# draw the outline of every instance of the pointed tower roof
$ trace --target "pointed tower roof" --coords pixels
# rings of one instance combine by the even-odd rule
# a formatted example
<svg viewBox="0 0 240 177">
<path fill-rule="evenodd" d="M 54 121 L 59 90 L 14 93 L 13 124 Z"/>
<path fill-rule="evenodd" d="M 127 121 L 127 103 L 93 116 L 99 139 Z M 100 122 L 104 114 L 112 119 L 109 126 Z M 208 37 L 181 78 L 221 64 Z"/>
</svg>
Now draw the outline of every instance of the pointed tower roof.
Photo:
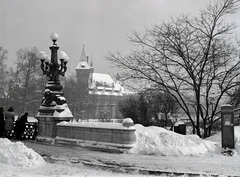
<svg viewBox="0 0 240 177">
<path fill-rule="evenodd" d="M 82 53 L 80 58 L 80 62 L 83 61 L 87 62 L 87 57 L 85 53 L 84 44 L 83 46 Z"/>
<path fill-rule="evenodd" d="M 80 59 L 80 61 L 76 68 L 76 70 L 79 69 L 90 69 L 90 67 L 87 60 L 88 60 L 86 54 L 85 55 L 84 44 L 83 46 L 82 53 Z"/>
</svg>

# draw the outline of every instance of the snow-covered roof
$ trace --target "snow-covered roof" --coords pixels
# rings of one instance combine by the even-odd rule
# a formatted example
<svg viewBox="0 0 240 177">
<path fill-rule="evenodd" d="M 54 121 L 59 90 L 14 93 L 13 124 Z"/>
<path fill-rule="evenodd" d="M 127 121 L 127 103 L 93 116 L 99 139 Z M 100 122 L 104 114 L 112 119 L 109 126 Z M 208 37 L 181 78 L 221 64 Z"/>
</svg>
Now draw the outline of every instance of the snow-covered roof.
<svg viewBox="0 0 240 177">
<path fill-rule="evenodd" d="M 81 61 L 81 63 L 80 61 L 76 68 L 77 69 L 90 69 L 90 68 L 89 64 L 85 61 Z"/>
<path fill-rule="evenodd" d="M 92 81 L 98 84 L 96 85 L 99 86 L 112 87 L 114 83 L 114 82 L 110 75 L 108 74 L 96 73 L 92 73 Z"/>
<path fill-rule="evenodd" d="M 109 74 L 96 73 L 92 73 L 91 83 L 89 83 L 89 94 L 106 95 L 110 95 L 121 96 L 126 95 L 135 94 L 135 92 L 132 92 L 126 89 L 122 86 L 120 82 L 116 81 L 116 83 Z"/>
</svg>

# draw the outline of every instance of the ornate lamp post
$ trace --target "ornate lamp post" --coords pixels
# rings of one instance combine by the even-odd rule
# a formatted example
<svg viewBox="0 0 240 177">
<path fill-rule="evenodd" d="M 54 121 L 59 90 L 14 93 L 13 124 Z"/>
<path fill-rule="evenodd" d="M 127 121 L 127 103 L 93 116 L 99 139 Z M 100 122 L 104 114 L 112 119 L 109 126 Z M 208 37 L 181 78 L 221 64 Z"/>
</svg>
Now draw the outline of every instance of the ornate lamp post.
<svg viewBox="0 0 240 177">
<path fill-rule="evenodd" d="M 57 52 L 59 48 L 56 43 L 59 37 L 57 33 L 52 33 L 50 37 L 53 42 L 53 45 L 49 47 L 51 51 L 51 58 L 43 51 L 38 54 L 38 58 L 40 59 L 41 63 L 41 68 L 44 75 L 47 75 L 48 81 L 45 87 L 44 93 L 44 97 L 43 99 L 37 115 L 37 118 L 39 122 L 39 128 L 38 137 L 50 137 L 52 138 L 56 136 L 56 123 L 63 121 L 67 121 L 72 120 L 73 116 L 67 105 L 65 98 L 63 96 L 62 86 L 59 81 L 59 77 L 60 75 L 64 76 L 67 69 L 67 63 L 69 60 L 69 58 L 64 51 Z M 61 62 L 59 64 L 58 58 Z"/>
</svg>

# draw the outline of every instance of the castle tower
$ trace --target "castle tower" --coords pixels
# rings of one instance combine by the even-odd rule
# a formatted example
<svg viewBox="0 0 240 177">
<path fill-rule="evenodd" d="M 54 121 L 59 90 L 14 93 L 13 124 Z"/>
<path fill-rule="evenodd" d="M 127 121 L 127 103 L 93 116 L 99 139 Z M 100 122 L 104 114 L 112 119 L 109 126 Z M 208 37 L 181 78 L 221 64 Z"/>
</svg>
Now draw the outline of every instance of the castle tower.
<svg viewBox="0 0 240 177">
<path fill-rule="evenodd" d="M 83 45 L 82 53 L 80 59 L 80 61 L 75 70 L 76 70 L 76 74 L 78 86 L 79 91 L 85 93 L 83 94 L 88 94 L 88 83 L 91 71 L 91 69 L 89 65 L 87 59 L 88 61 L 88 58 L 85 53 L 84 47 Z"/>
</svg>

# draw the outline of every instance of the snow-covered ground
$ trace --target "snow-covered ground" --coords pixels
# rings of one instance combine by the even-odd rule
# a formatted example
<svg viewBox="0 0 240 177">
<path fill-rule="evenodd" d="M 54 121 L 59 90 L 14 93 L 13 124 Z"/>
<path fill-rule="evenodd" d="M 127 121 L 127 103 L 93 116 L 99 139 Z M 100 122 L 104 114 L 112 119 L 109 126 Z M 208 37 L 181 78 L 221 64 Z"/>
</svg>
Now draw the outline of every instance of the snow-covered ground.
<svg viewBox="0 0 240 177">
<path fill-rule="evenodd" d="M 127 152 L 122 154 L 116 153 L 109 153 L 89 150 L 82 148 L 40 144 L 35 142 L 23 141 L 25 142 L 9 141 L 8 139 L 0 138 L 0 176 L 51 176 L 138 176 L 148 176 L 139 172 L 145 172 L 160 174 L 163 176 L 169 174 L 173 176 L 177 175 L 187 176 L 191 174 L 200 174 L 200 176 L 216 175 L 225 176 L 240 176 L 240 127 L 235 127 L 235 146 L 236 154 L 233 156 L 225 156 L 221 154 L 221 133 L 215 135 L 205 140 L 200 139 L 197 135 L 181 135 L 155 126 L 147 127 L 137 124 L 135 133 L 137 138 L 135 146 Z M 107 169 L 109 170 L 102 170 L 102 168 Z M 129 172 L 127 173 L 119 173 L 122 172 Z M 95 167 L 102 167 L 100 169 Z"/>
</svg>

